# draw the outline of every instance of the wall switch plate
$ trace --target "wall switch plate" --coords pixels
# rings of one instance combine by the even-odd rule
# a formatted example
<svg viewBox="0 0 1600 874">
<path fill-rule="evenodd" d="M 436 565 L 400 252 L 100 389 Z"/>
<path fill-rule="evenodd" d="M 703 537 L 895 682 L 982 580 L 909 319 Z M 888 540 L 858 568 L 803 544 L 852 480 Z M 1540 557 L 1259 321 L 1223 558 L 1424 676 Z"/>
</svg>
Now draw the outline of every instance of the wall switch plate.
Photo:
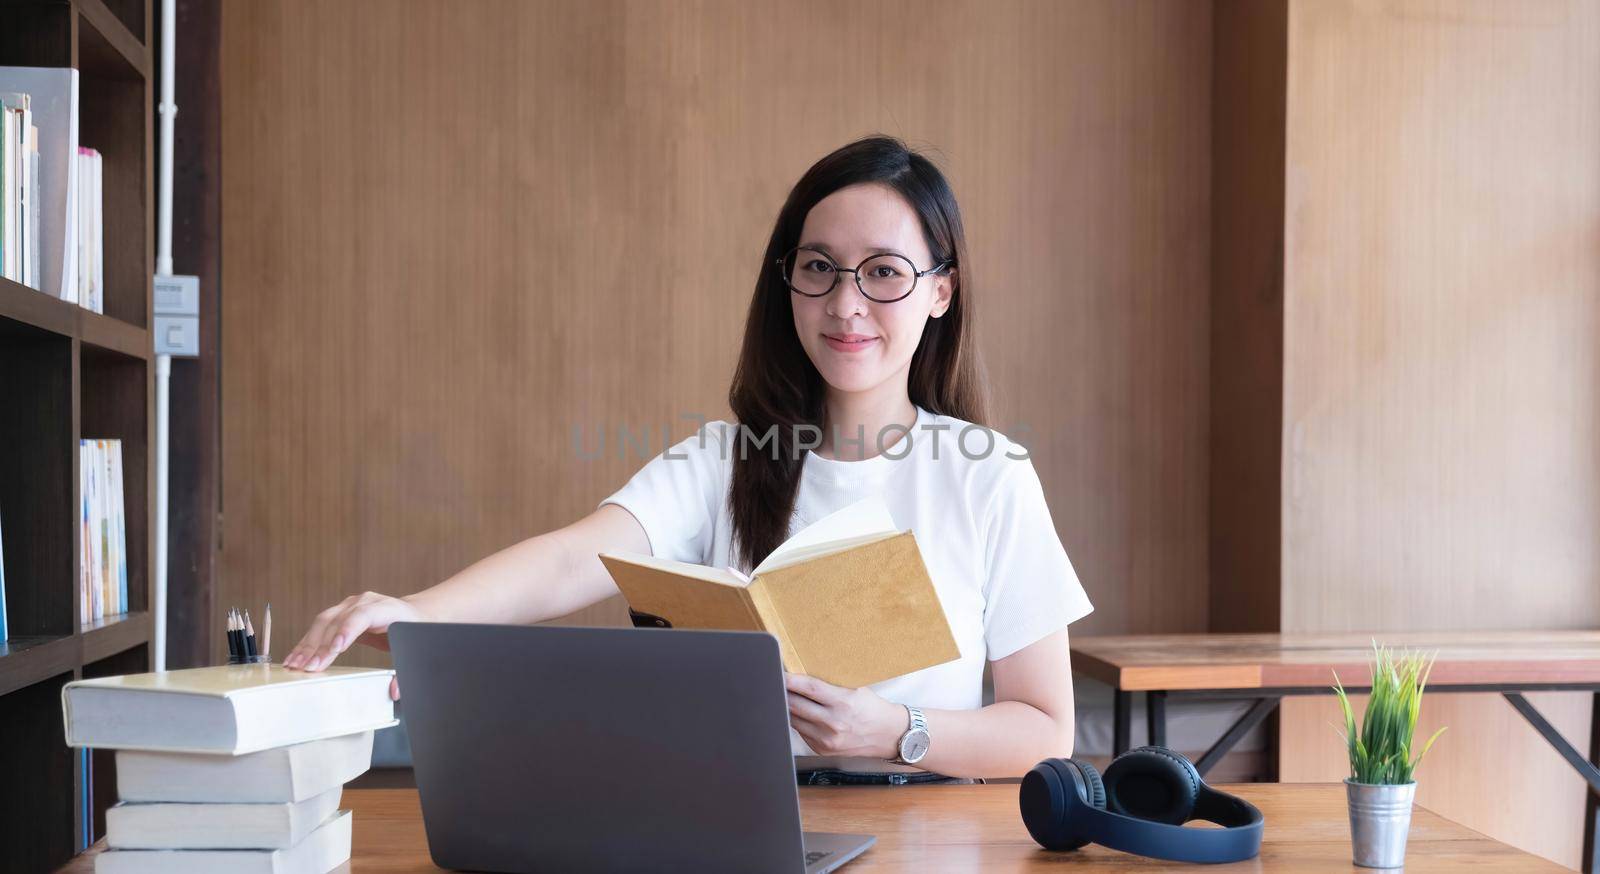
<svg viewBox="0 0 1600 874">
<path fill-rule="evenodd" d="M 198 316 L 186 316 L 157 315 L 154 319 L 154 350 L 156 354 L 183 357 L 198 357 Z"/>
</svg>

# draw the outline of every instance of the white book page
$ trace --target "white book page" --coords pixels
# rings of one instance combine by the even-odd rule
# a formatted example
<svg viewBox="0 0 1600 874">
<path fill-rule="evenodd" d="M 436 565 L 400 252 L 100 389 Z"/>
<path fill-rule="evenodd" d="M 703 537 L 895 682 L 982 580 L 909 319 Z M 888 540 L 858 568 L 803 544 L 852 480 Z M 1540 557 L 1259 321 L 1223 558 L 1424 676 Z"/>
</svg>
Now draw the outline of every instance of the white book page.
<svg viewBox="0 0 1600 874">
<path fill-rule="evenodd" d="M 845 551 L 858 546 L 896 536 L 899 532 L 872 534 L 840 541 L 833 541 L 787 552 L 773 563 L 763 563 L 763 573 L 768 573 L 828 555 Z"/>
<path fill-rule="evenodd" d="M 631 563 L 727 586 L 740 587 L 748 585 L 750 578 L 730 568 L 726 569 L 714 568 L 632 552 L 607 552 L 600 555 Z"/>
<path fill-rule="evenodd" d="M 825 547 L 840 541 L 859 541 L 882 535 L 898 533 L 893 519 L 881 496 L 865 498 L 826 516 L 808 526 L 780 545 L 755 568 L 750 576 L 756 576 L 781 564 L 800 553 L 816 552 L 815 547 Z"/>
</svg>

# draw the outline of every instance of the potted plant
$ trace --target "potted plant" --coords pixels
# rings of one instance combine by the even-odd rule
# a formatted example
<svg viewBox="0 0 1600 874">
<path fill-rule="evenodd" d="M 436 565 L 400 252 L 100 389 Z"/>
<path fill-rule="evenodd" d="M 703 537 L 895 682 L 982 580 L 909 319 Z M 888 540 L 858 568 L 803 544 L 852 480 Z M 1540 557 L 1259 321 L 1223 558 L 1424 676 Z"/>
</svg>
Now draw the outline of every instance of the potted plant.
<svg viewBox="0 0 1600 874">
<path fill-rule="evenodd" d="M 1348 748 L 1351 775 L 1346 784 L 1355 865 L 1382 869 L 1402 867 L 1416 786 L 1412 773 L 1444 728 L 1439 729 L 1413 757 L 1413 737 L 1420 710 L 1421 700 L 1433 660 L 1416 653 L 1395 653 L 1374 643 L 1371 691 L 1359 731 L 1349 699 L 1335 671 L 1335 690 L 1344 715 L 1343 735 Z"/>
</svg>

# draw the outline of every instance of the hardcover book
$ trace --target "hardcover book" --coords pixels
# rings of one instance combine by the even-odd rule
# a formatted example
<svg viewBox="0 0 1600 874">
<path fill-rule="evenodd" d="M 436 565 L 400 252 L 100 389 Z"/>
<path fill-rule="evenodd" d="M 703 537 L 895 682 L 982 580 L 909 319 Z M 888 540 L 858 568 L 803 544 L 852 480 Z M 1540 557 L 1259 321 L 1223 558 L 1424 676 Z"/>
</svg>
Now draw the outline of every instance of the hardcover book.
<svg viewBox="0 0 1600 874">
<path fill-rule="evenodd" d="M 683 628 L 764 631 L 777 637 L 785 669 L 853 689 L 958 659 L 959 651 L 912 531 L 898 531 L 881 499 L 866 499 L 815 522 L 775 549 L 748 576 L 733 568 L 713 568 L 633 553 L 604 553 L 599 556 L 633 611 L 655 626 Z"/>
<path fill-rule="evenodd" d="M 393 702 L 387 693 L 393 670 L 336 667 L 312 674 L 267 664 L 219 666 L 72 681 L 61 689 L 67 745 L 99 748 L 158 750 L 236 755 L 319 739 L 363 732 L 396 724 Z"/>
</svg>

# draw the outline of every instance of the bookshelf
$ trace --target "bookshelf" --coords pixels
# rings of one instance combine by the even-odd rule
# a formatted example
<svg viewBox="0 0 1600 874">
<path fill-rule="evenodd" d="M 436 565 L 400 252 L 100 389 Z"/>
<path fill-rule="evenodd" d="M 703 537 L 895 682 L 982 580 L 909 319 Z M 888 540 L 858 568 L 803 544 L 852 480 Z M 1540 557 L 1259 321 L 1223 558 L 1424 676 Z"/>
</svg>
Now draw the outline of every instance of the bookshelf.
<svg viewBox="0 0 1600 874">
<path fill-rule="evenodd" d="M 0 0 L 0 65 L 72 67 L 79 69 L 79 142 L 103 153 L 105 314 L 99 314 L 0 278 L 0 534 L 3 538 L 6 598 L 11 638 L 0 646 L 0 768 L 12 791 L 0 794 L 0 839 L 7 871 L 50 871 L 75 855 L 89 819 L 96 839 L 104 834 L 104 809 L 115 799 L 114 768 L 109 751 L 93 752 L 93 811 L 84 810 L 82 757 L 64 743 L 59 691 L 68 680 L 149 670 L 152 623 L 148 605 L 153 555 L 153 368 L 150 331 L 153 260 L 153 96 L 150 2 L 143 0 Z M 130 612 L 82 625 L 79 618 L 78 439 L 104 437 L 123 441 Z"/>
</svg>

